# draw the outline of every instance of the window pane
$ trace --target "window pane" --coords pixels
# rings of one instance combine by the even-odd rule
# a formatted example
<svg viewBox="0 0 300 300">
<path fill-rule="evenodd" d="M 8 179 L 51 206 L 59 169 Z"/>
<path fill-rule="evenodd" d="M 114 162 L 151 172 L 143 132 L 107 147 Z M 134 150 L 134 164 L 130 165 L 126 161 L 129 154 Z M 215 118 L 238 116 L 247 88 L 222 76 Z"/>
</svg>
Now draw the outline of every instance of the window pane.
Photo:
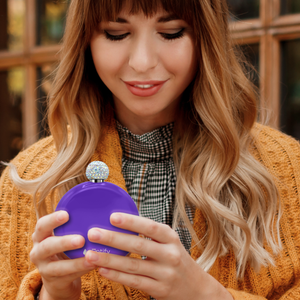
<svg viewBox="0 0 300 300">
<path fill-rule="evenodd" d="M 246 59 L 250 66 L 246 66 L 246 71 L 247 69 L 248 76 L 254 84 L 258 87 L 259 87 L 259 61 L 260 63 L 259 56 L 259 43 L 255 44 L 241 45 L 240 47 L 244 54 Z M 251 67 L 253 65 L 254 69 Z"/>
<path fill-rule="evenodd" d="M 281 0 L 281 14 L 283 15 L 296 13 L 300 13 L 300 1 L 298 0 Z"/>
<path fill-rule="evenodd" d="M 22 148 L 22 104 L 24 96 L 24 84 L 25 76 L 23 68 L 13 68 L 5 71 L 0 71 L 0 138 L 1 142 L 0 153 L 0 161 L 8 161 L 18 154 L 18 153 Z"/>
<path fill-rule="evenodd" d="M 37 84 L 37 95 L 38 99 L 37 103 L 38 115 L 38 128 L 39 138 L 45 137 L 45 136 L 49 135 L 49 129 L 47 124 L 47 120 L 45 119 L 47 107 L 47 96 L 51 88 L 52 82 L 52 74 L 57 65 L 56 63 L 52 64 L 46 64 L 37 68 L 37 73 L 38 79 Z"/>
<path fill-rule="evenodd" d="M 36 0 L 37 14 L 37 45 L 51 45 L 59 43 L 63 36 L 65 25 L 65 16 L 67 9 L 69 0 Z"/>
<path fill-rule="evenodd" d="M 228 6 L 231 13 L 232 14 L 231 19 L 233 21 L 241 19 L 241 20 L 246 19 L 259 18 L 259 9 L 260 1 L 258 0 L 227 0 Z"/>
<path fill-rule="evenodd" d="M 281 99 L 281 129 L 288 134 L 293 136 L 300 140 L 300 39 L 295 40 L 282 42 L 281 46 L 282 48 L 282 59 L 281 92 L 282 90 Z"/>
<path fill-rule="evenodd" d="M 25 14 L 25 0 L 1 0 L 0 3 L 0 50 L 9 50 L 13 51 L 18 50 L 22 50 L 23 46 L 23 42 Z"/>
</svg>

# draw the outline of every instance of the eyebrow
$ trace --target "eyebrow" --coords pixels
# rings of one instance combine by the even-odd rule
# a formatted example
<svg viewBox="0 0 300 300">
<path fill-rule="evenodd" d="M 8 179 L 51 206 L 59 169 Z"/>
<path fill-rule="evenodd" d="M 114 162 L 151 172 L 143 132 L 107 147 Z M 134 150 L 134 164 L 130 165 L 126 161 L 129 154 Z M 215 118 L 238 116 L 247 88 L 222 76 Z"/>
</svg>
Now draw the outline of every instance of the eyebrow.
<svg viewBox="0 0 300 300">
<path fill-rule="evenodd" d="M 165 23 L 175 20 L 179 20 L 180 18 L 178 16 L 174 15 L 166 15 L 168 16 L 163 16 L 157 19 L 157 22 L 160 23 Z M 130 23 L 126 20 L 127 19 L 121 18 L 118 17 L 115 21 L 111 20 L 110 22 L 114 22 L 119 23 L 126 24 Z"/>
<path fill-rule="evenodd" d="M 164 16 L 160 17 L 157 21 L 159 23 L 164 23 L 175 20 L 179 20 L 180 18 L 178 16 L 174 15 L 167 15 L 169 16 Z"/>
</svg>

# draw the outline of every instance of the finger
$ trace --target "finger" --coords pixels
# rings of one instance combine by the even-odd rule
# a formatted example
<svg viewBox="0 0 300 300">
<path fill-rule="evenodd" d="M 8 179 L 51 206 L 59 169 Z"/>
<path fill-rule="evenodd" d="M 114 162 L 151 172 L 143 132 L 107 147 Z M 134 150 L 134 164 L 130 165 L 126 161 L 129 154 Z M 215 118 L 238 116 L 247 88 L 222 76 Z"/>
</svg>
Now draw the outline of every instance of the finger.
<svg viewBox="0 0 300 300">
<path fill-rule="evenodd" d="M 111 280 L 133 288 L 136 289 L 141 290 L 149 294 L 153 295 L 153 292 L 161 290 L 161 286 L 158 281 L 154 280 L 154 279 L 142 276 L 130 274 L 125 273 L 114 270 L 104 268 L 100 268 L 99 273 L 106 278 Z"/>
<path fill-rule="evenodd" d="M 53 280 L 62 277 L 68 276 L 68 281 L 72 281 L 77 278 L 86 273 L 96 268 L 97 267 L 93 264 L 89 263 L 84 257 L 76 259 L 59 261 L 54 261 L 49 263 L 43 264 L 45 265 L 38 269 L 42 277 L 47 278 L 47 280 Z"/>
<path fill-rule="evenodd" d="M 178 242 L 179 240 L 177 233 L 168 226 L 168 225 L 155 222 L 153 220 L 129 214 L 119 213 L 113 213 L 110 218 L 111 224 L 118 227 L 132 231 L 137 232 L 151 238 L 156 241 L 160 243 L 167 243 Z"/>
<path fill-rule="evenodd" d="M 88 233 L 88 237 L 91 242 L 102 244 L 133 253 L 140 254 L 138 255 L 148 256 L 152 258 L 156 258 L 160 256 L 162 249 L 161 249 L 163 245 L 146 239 L 138 236 L 102 229 L 96 228 L 91 228 Z"/>
<path fill-rule="evenodd" d="M 84 246 L 85 240 L 82 236 L 78 235 L 69 235 L 65 236 L 53 236 L 49 237 L 41 242 L 31 251 L 30 256 L 31 260 L 35 263 L 39 262 L 37 261 L 45 260 L 50 257 L 59 253 L 80 248 Z"/>
<path fill-rule="evenodd" d="M 157 262 L 148 260 L 144 260 L 130 257 L 126 257 L 105 253 L 100 253 L 93 251 L 88 251 L 85 256 L 88 262 L 92 263 L 98 266 L 98 267 L 102 267 L 119 271 L 132 274 L 136 274 L 145 276 L 150 277 L 157 280 L 162 279 L 162 272 L 161 268 Z"/>
<path fill-rule="evenodd" d="M 95 268 L 94 266 L 93 268 L 78 272 L 69 274 L 63 277 L 56 277 L 52 279 L 57 283 L 57 279 L 59 278 L 59 281 L 62 281 L 63 286 L 64 284 L 64 282 L 72 282 L 77 279 L 90 272 L 94 270 Z"/>
<path fill-rule="evenodd" d="M 37 222 L 36 226 L 35 231 L 32 236 L 32 239 L 34 243 L 43 241 L 43 240 L 52 235 L 53 231 L 53 229 L 65 223 L 69 220 L 69 216 L 67 212 L 65 211 L 58 211 L 40 218 Z"/>
<path fill-rule="evenodd" d="M 54 288 L 57 290 L 64 290 L 66 286 L 66 284 L 74 282 L 76 280 L 86 274 L 94 270 L 94 267 L 93 269 L 89 269 L 87 270 L 74 273 L 65 276 L 59 277 L 49 277 L 43 276 L 41 275 L 43 283 L 46 285 L 46 282 L 51 284 L 56 287 Z"/>
</svg>

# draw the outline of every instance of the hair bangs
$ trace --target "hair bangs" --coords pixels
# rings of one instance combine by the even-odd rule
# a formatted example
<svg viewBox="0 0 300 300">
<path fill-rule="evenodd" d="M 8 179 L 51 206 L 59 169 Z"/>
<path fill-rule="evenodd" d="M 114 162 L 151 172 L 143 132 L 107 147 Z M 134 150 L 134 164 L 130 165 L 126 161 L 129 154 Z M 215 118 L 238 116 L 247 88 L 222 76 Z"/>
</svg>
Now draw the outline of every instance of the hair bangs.
<svg viewBox="0 0 300 300">
<path fill-rule="evenodd" d="M 146 17 L 153 17 L 161 8 L 165 11 L 189 23 L 191 23 L 197 14 L 194 12 L 198 3 L 194 0 L 189 1 L 183 0 L 124 0 L 91 0 L 88 14 L 89 18 L 85 19 L 89 22 L 93 20 L 92 24 L 86 24 L 94 27 L 98 25 L 101 21 L 110 21 L 115 20 L 123 9 L 130 14 L 137 14 L 142 12 Z"/>
</svg>

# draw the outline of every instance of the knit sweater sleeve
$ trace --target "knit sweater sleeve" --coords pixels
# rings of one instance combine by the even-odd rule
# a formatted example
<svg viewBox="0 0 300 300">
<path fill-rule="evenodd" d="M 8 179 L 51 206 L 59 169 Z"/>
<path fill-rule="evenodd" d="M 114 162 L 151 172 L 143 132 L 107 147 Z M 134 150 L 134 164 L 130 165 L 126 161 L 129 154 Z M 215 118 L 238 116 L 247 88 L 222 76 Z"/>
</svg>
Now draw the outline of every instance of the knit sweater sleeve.
<svg viewBox="0 0 300 300">
<path fill-rule="evenodd" d="M 282 207 L 282 215 L 280 223 L 280 234 L 283 248 L 280 254 L 275 259 L 275 266 L 270 266 L 261 272 L 253 276 L 253 282 L 260 283 L 260 287 L 251 293 L 234 289 L 228 289 L 235 300 L 261 300 L 265 299 L 292 300 L 300 299 L 300 201 L 300 146 L 299 142 L 273 129 L 263 126 L 258 126 L 258 137 L 259 142 L 256 143 L 257 153 L 256 158 L 269 169 L 276 179 Z"/>
<path fill-rule="evenodd" d="M 32 237 L 37 221 L 32 196 L 19 190 L 12 182 L 9 173 L 9 167 L 3 171 L 0 181 L 0 299 L 11 300 L 15 299 L 20 300 L 33 300 L 35 295 L 40 291 L 42 284 L 42 278 L 34 264 L 30 260 L 30 252 L 33 246 Z M 94 270 L 81 277 L 81 295 L 80 300 L 93 299 L 117 299 L 144 300 L 149 299 L 149 296 L 142 292 L 108 280 L 100 275 L 98 271 Z M 31 180 L 40 176 L 46 172 L 54 161 L 56 154 L 52 137 L 41 140 L 29 148 L 19 154 L 12 162 L 16 167 L 20 177 L 27 180 Z M 115 166 L 112 166 L 112 174 Z"/>
<path fill-rule="evenodd" d="M 0 182 L 0 278 L 0 299 L 34 299 L 33 295 L 38 292 L 42 284 L 41 278 L 34 266 L 29 260 L 29 256 L 32 246 L 32 241 L 31 236 L 34 230 L 36 222 L 36 218 L 32 200 L 32 196 L 17 189 L 12 183 L 9 173 L 9 167 L 3 171 Z M 48 167 L 53 158 L 53 152 L 49 151 L 52 143 L 52 138 L 46 138 L 19 154 L 12 162 L 17 168 L 19 176 L 24 179 L 32 179 L 41 175 Z M 39 157 L 42 152 L 45 157 L 44 161 L 39 161 L 39 165 L 36 165 L 33 158 Z"/>
<path fill-rule="evenodd" d="M 286 292 L 279 298 L 266 298 L 262 296 L 256 295 L 251 294 L 246 292 L 234 290 L 235 289 L 227 289 L 233 297 L 234 300 L 266 300 L 270 299 L 287 300 L 296 300 L 300 299 L 300 282 L 299 282 L 293 286 L 293 287 Z"/>
<path fill-rule="evenodd" d="M 268 127 L 257 124 L 254 130 L 255 140 L 252 153 L 255 158 L 273 175 L 276 186 L 277 185 L 282 212 L 279 231 L 282 248 L 277 256 L 273 253 L 269 246 L 265 244 L 265 248 L 269 251 L 272 256 L 274 261 L 274 265 L 262 266 L 258 271 L 253 269 L 249 264 L 246 267 L 244 278 L 237 278 L 236 271 L 237 260 L 231 249 L 226 255 L 217 258 L 209 273 L 225 287 L 231 294 L 235 300 L 296 300 L 300 299 L 300 188 L 300 146 L 299 142 L 284 134 Z M 207 228 L 205 218 L 198 209 L 195 214 L 194 227 L 199 239 L 204 239 Z M 202 254 L 201 249 L 194 247 L 191 253 L 192 257 L 196 259 Z"/>
<path fill-rule="evenodd" d="M 33 300 L 35 295 L 40 291 L 42 284 L 42 278 L 34 264 L 30 262 L 29 255 L 33 245 L 31 236 L 35 229 L 36 219 L 35 211 L 31 195 L 20 191 L 12 183 L 9 173 L 9 168 L 6 168 L 1 176 L 0 185 L 0 283 L 0 299 L 4 299 Z M 21 178 L 29 180 L 41 176 L 50 166 L 55 156 L 52 138 L 45 138 L 21 153 L 11 162 L 17 167 L 18 173 Z M 87 300 L 83 289 L 80 300 Z"/>
</svg>

